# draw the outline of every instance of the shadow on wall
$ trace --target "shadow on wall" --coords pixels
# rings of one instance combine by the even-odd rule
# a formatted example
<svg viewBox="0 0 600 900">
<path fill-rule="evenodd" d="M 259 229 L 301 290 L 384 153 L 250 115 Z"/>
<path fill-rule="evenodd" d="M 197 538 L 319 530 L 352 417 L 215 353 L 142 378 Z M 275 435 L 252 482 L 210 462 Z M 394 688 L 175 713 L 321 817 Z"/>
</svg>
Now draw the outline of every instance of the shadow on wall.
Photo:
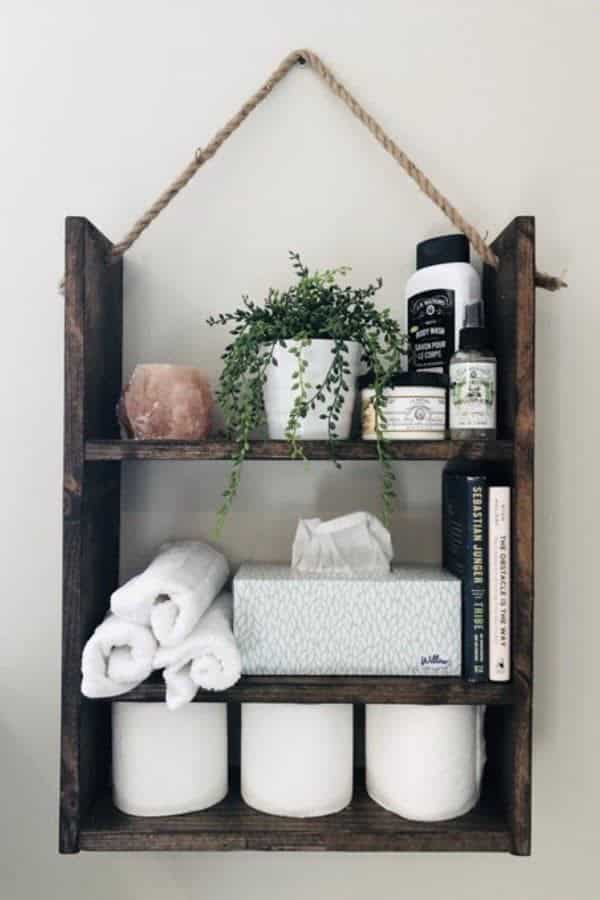
<svg viewBox="0 0 600 900">
<path fill-rule="evenodd" d="M 47 858 L 47 862 L 51 862 L 50 857 L 57 860 L 58 836 L 57 807 L 58 780 L 47 779 L 41 766 L 39 751 L 26 736 L 20 738 L 10 730 L 6 722 L 0 722 L 0 783 L 2 787 L 2 838 L 0 852 L 0 895 L 7 900 L 12 897 L 41 896 L 44 890 L 43 885 L 33 889 L 40 869 L 31 865 L 31 848 L 35 847 L 36 864 L 40 862 L 40 854 Z M 56 752 L 52 760 L 58 776 L 58 756 Z M 8 822 L 8 809 L 19 810 L 19 815 L 13 814 Z M 49 822 L 54 822 L 54 828 L 50 830 L 48 826 Z M 49 836 L 54 842 L 52 846 L 48 846 Z M 25 885 L 31 886 L 26 891 Z"/>
<path fill-rule="evenodd" d="M 311 462 L 308 467 L 301 462 L 248 462 L 244 468 L 240 490 L 218 542 L 234 566 L 243 561 L 281 562 L 290 559 L 293 539 L 298 519 L 316 516 L 326 519 L 358 510 L 381 515 L 379 470 L 376 463 L 344 462 L 341 470 L 336 470 L 331 462 Z M 124 463 L 122 510 L 121 580 L 128 578 L 147 565 L 162 541 L 192 537 L 215 541 L 214 529 L 217 511 L 229 471 L 229 463 L 213 461 L 178 464 L 170 462 L 150 462 L 142 465 Z M 396 560 L 400 562 L 438 562 L 441 558 L 441 463 L 402 463 L 395 465 L 397 505 L 391 525 Z"/>
</svg>

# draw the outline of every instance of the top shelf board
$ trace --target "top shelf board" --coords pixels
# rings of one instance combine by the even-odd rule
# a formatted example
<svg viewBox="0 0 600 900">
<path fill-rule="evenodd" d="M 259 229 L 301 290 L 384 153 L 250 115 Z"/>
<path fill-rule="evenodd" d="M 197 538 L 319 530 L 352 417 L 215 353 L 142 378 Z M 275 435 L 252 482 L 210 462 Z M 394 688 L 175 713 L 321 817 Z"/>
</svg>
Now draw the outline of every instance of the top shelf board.
<svg viewBox="0 0 600 900">
<path fill-rule="evenodd" d="M 237 445 L 234 441 L 212 440 L 193 442 L 168 441 L 105 440 L 87 440 L 85 446 L 85 459 L 89 461 L 156 460 L 229 460 L 234 455 Z M 442 461 L 456 458 L 500 462 L 512 460 L 513 446 L 511 441 L 439 441 L 395 441 L 388 444 L 392 458 L 398 460 L 437 460 Z M 286 441 L 252 441 L 247 459 L 254 460 L 290 460 L 290 447 Z M 338 441 L 336 447 L 338 460 L 377 460 L 377 447 L 375 442 L 363 441 Z M 302 448 L 307 459 L 314 460 L 328 460 L 331 454 L 328 441 L 303 441 Z"/>
</svg>

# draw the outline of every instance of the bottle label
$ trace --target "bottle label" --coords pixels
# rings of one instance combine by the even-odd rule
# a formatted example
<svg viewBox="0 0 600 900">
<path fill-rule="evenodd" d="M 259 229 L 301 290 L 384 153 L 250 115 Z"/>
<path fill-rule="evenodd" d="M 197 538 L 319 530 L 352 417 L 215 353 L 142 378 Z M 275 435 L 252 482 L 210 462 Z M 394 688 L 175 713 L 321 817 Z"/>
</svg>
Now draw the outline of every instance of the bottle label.
<svg viewBox="0 0 600 900">
<path fill-rule="evenodd" d="M 410 352 L 411 368 L 422 370 L 448 371 L 449 361 L 454 352 L 455 328 L 455 294 L 453 290 L 443 289 L 423 291 L 408 298 L 407 305 L 408 332 Z"/>
<path fill-rule="evenodd" d="M 496 363 L 492 361 L 483 362 L 457 362 L 452 364 L 450 371 L 450 429 L 494 429 L 496 425 Z"/>
<path fill-rule="evenodd" d="M 385 405 L 384 409 L 385 419 L 384 434 L 401 436 L 405 433 L 411 432 L 443 434 L 446 427 L 446 406 L 445 389 L 432 396 L 413 396 L 404 393 L 400 394 L 388 389 L 385 393 Z M 369 390 L 362 390 L 362 436 L 372 438 L 376 436 L 376 415 L 372 400 L 374 392 Z"/>
</svg>

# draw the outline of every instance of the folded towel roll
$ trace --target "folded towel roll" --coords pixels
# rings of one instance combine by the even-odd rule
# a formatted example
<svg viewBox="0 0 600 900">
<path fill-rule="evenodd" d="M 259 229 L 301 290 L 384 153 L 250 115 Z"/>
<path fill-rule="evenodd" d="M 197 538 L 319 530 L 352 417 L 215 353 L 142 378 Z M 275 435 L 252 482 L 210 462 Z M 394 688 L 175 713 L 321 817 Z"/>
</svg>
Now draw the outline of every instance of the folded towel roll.
<svg viewBox="0 0 600 900">
<path fill-rule="evenodd" d="M 194 698 L 199 688 L 210 690 L 225 690 L 237 682 L 241 673 L 241 657 L 232 630 L 233 601 L 231 593 L 222 593 L 202 617 L 190 635 L 179 646 L 159 648 L 154 660 L 154 668 L 164 668 L 163 676 L 166 686 L 166 701 L 169 709 L 176 710 Z"/>
<path fill-rule="evenodd" d="M 150 626 L 160 644 L 171 648 L 186 639 L 207 609 L 222 589 L 229 575 L 229 566 L 225 556 L 211 546 L 200 541 L 190 541 L 166 543 L 145 571 L 133 578 L 114 592 L 111 598 L 111 608 L 114 613 L 129 621 Z"/>
<path fill-rule="evenodd" d="M 85 645 L 82 655 L 82 680 L 81 689 L 83 694 L 90 698 L 103 698 L 116 696 L 126 693 L 146 679 L 152 670 L 154 657 L 157 649 L 157 643 L 149 627 L 125 621 L 110 613 L 96 629 Z"/>
</svg>

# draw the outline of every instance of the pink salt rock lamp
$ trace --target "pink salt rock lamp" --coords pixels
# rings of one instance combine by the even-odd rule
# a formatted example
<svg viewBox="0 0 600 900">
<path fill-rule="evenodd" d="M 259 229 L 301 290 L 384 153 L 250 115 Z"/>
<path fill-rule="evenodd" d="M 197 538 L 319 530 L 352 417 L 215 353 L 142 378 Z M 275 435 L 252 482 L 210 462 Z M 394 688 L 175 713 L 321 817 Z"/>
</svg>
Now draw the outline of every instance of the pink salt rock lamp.
<svg viewBox="0 0 600 900">
<path fill-rule="evenodd" d="M 122 437 L 143 440 L 175 439 L 180 440 L 200 440 L 206 438 L 209 432 L 213 400 L 208 378 L 198 369 L 190 366 L 163 364 L 144 364 L 136 366 L 129 382 L 123 390 L 117 409 L 118 418 L 121 428 Z"/>
</svg>

